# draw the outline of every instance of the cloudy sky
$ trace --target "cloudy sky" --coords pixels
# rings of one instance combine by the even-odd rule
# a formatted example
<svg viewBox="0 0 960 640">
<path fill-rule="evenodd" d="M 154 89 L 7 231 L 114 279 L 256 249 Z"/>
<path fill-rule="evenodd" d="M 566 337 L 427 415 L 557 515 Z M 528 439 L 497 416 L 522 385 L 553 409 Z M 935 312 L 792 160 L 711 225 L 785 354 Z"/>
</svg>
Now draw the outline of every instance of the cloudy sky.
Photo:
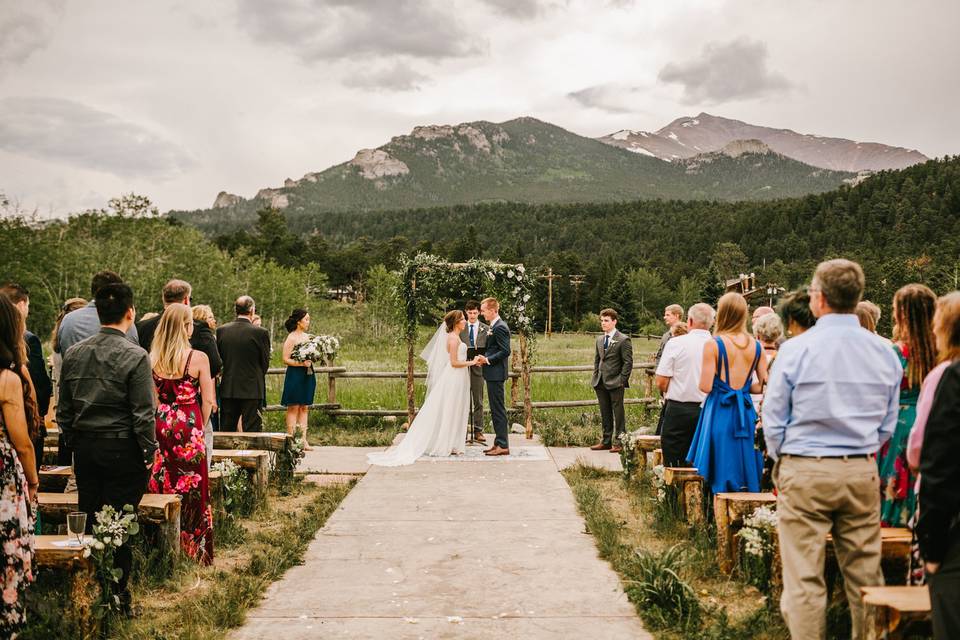
<svg viewBox="0 0 960 640">
<path fill-rule="evenodd" d="M 743 0 L 238 0 L 131 2 L 117 0 L 0 0 L 0 191 L 23 208 L 52 216 L 104 205 L 111 196 L 132 191 L 151 197 L 160 209 L 209 207 L 220 189 L 245 196 L 351 158 L 358 149 L 378 146 L 416 125 L 505 120 L 528 114 L 583 135 L 598 136 L 623 128 L 655 130 L 680 116 L 707 112 L 759 124 L 915 148 L 932 157 L 960 153 L 960 37 L 960 3 L 950 0 L 793 0 L 789 3 Z"/>
</svg>

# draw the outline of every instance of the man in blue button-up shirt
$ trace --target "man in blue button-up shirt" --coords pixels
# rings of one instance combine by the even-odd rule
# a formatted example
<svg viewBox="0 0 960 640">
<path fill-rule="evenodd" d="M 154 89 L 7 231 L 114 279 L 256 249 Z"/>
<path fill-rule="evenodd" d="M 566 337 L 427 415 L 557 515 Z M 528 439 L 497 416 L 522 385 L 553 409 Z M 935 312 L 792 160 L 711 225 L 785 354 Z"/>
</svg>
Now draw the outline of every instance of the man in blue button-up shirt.
<svg viewBox="0 0 960 640">
<path fill-rule="evenodd" d="M 823 573 L 827 534 L 832 533 L 853 619 L 853 638 L 862 638 L 860 587 L 882 584 L 879 479 L 874 453 L 892 436 L 898 417 L 899 390 L 903 372 L 895 352 L 879 337 L 861 328 L 854 312 L 864 290 L 864 276 L 859 264 L 846 260 L 832 260 L 819 264 L 810 287 L 811 309 L 817 318 L 816 326 L 783 344 L 773 365 L 763 404 L 764 433 L 769 455 L 777 459 L 773 477 L 778 489 L 778 529 L 783 572 L 781 611 L 794 640 L 824 638 L 826 591 Z"/>
</svg>

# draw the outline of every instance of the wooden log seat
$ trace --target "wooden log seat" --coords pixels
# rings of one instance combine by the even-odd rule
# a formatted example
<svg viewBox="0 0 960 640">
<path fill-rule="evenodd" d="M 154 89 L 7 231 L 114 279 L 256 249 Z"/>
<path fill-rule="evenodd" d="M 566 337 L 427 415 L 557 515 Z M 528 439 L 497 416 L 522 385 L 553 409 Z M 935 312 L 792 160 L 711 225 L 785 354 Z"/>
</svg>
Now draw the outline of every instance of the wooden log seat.
<svg viewBox="0 0 960 640">
<path fill-rule="evenodd" d="M 668 486 L 677 487 L 681 493 L 681 502 L 686 521 L 691 524 L 703 523 L 703 510 L 702 506 L 703 496 L 703 479 L 696 468 L 680 467 L 664 467 L 664 483 Z"/>
</svg>

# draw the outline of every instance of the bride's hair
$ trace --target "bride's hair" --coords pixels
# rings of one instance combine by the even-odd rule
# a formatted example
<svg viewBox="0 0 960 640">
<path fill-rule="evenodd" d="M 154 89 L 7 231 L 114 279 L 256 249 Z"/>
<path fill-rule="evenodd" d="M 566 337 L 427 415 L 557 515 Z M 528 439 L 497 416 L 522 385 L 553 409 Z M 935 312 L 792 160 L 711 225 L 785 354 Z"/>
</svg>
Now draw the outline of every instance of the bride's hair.
<svg viewBox="0 0 960 640">
<path fill-rule="evenodd" d="M 456 328 L 458 324 L 463 318 L 463 312 L 459 310 L 453 310 L 444 315 L 444 321 L 447 333 L 453 332 Z"/>
</svg>

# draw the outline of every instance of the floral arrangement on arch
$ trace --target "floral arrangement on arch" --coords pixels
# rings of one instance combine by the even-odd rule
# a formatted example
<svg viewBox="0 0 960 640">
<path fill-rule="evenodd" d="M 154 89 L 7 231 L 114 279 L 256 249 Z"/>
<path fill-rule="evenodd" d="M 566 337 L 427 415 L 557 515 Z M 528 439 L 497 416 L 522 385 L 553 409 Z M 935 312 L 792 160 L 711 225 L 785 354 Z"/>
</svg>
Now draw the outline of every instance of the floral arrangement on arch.
<svg viewBox="0 0 960 640">
<path fill-rule="evenodd" d="M 291 359 L 298 362 L 304 362 L 309 361 L 315 363 L 322 363 L 329 366 L 340 350 L 340 342 L 338 337 L 330 335 L 309 335 L 307 339 L 295 346 L 291 354 Z"/>
<path fill-rule="evenodd" d="M 491 260 L 474 259 L 462 264 L 451 264 L 432 254 L 419 253 L 414 256 L 402 256 L 400 263 L 401 278 L 397 298 L 405 307 L 405 334 L 408 339 L 414 338 L 420 321 L 436 313 L 438 306 L 445 309 L 450 298 L 495 297 L 500 301 L 502 315 L 514 330 L 529 338 L 533 336 L 533 325 L 527 306 L 531 299 L 535 278 L 529 274 L 523 264 L 506 264 Z"/>
</svg>

